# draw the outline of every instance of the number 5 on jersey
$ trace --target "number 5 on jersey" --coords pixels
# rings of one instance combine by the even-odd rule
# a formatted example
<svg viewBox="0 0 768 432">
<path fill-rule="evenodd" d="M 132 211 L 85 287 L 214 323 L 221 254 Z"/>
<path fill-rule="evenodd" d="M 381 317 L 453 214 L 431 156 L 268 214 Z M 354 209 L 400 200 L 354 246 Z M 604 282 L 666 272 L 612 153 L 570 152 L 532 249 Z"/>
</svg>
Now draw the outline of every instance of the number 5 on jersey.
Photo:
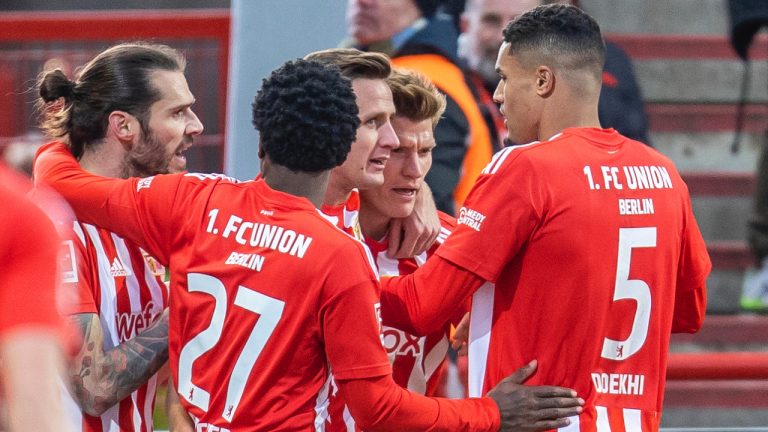
<svg viewBox="0 0 768 432">
<path fill-rule="evenodd" d="M 615 288 L 613 300 L 633 299 L 637 303 L 630 333 L 626 340 L 619 341 L 604 337 L 601 357 L 612 360 L 625 360 L 640 350 L 646 339 L 649 325 L 651 309 L 651 290 L 645 281 L 637 279 L 629 279 L 632 248 L 656 247 L 657 231 L 656 227 L 645 227 L 643 228 L 620 228 L 619 232 L 618 253 Z"/>
<path fill-rule="evenodd" d="M 226 402 L 222 417 L 230 423 L 242 397 L 246 382 L 256 361 L 280 320 L 286 303 L 280 300 L 267 296 L 247 287 L 239 286 L 233 304 L 260 315 L 240 354 L 233 367 L 227 389 Z M 192 368 L 195 361 L 218 343 L 221 337 L 228 306 L 226 288 L 220 280 L 208 275 L 191 272 L 188 276 L 188 291 L 210 294 L 216 302 L 209 326 L 183 346 L 179 357 L 178 392 L 191 404 L 207 412 L 209 407 L 210 393 L 192 383 Z"/>
</svg>

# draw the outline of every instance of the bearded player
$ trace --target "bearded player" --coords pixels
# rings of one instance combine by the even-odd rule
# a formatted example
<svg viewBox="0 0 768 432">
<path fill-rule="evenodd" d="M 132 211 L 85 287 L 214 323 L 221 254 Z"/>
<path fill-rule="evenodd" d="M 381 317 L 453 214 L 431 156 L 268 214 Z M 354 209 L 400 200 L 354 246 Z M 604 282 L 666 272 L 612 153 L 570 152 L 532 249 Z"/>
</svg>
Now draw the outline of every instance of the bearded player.
<svg viewBox="0 0 768 432">
<path fill-rule="evenodd" d="M 93 224 L 75 222 L 76 240 L 64 242 L 74 266 L 63 279 L 73 301 L 65 307 L 82 336 L 82 347 L 68 368 L 72 411 L 83 431 L 119 430 L 124 431 L 151 431 L 158 378 L 156 372 L 167 360 L 167 289 L 163 281 L 166 269 L 134 242 Z M 185 60 L 180 53 L 167 46 L 132 43 L 114 46 L 102 52 L 82 68 L 75 80 L 71 82 L 59 69 L 43 75 L 39 87 L 43 117 L 42 128 L 52 136 L 61 137 L 82 168 L 92 173 L 113 178 L 144 177 L 155 174 L 183 171 L 187 165 L 183 153 L 204 128 L 191 108 L 194 101 L 184 76 Z"/>
</svg>

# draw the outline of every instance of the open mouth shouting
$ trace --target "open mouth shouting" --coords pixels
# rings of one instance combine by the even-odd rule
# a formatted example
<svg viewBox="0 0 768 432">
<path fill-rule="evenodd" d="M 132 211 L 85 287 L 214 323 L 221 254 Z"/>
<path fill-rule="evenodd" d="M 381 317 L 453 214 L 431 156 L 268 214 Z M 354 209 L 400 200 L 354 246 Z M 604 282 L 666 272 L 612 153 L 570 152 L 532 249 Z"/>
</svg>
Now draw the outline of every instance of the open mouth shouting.
<svg viewBox="0 0 768 432">
<path fill-rule="evenodd" d="M 383 171 L 386 165 L 386 163 L 389 158 L 388 156 L 381 156 L 373 158 L 368 160 L 368 168 L 373 171 Z"/>
</svg>

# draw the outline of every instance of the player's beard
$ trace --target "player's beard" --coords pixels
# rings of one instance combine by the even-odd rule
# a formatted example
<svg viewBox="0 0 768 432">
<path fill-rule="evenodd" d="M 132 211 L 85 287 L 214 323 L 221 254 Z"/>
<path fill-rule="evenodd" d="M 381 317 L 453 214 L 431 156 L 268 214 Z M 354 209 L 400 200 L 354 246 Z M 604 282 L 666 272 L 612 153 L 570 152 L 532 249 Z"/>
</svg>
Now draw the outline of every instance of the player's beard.
<svg viewBox="0 0 768 432">
<path fill-rule="evenodd" d="M 169 172 L 169 166 L 173 153 L 169 154 L 165 147 L 154 134 L 143 134 L 147 138 L 138 141 L 131 151 L 126 155 L 125 166 L 128 173 L 128 177 L 146 177 L 158 174 L 165 174 Z"/>
</svg>

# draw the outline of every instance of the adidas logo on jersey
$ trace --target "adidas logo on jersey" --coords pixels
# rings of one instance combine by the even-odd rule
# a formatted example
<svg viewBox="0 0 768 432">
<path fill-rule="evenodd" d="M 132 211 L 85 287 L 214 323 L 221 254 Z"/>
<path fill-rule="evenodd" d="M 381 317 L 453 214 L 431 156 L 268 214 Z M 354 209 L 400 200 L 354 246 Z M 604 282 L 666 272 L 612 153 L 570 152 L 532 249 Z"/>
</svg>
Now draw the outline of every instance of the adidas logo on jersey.
<svg viewBox="0 0 768 432">
<path fill-rule="evenodd" d="M 129 270 L 125 267 L 118 257 L 115 257 L 110 267 L 110 275 L 114 277 L 126 277 L 131 274 Z"/>
</svg>

